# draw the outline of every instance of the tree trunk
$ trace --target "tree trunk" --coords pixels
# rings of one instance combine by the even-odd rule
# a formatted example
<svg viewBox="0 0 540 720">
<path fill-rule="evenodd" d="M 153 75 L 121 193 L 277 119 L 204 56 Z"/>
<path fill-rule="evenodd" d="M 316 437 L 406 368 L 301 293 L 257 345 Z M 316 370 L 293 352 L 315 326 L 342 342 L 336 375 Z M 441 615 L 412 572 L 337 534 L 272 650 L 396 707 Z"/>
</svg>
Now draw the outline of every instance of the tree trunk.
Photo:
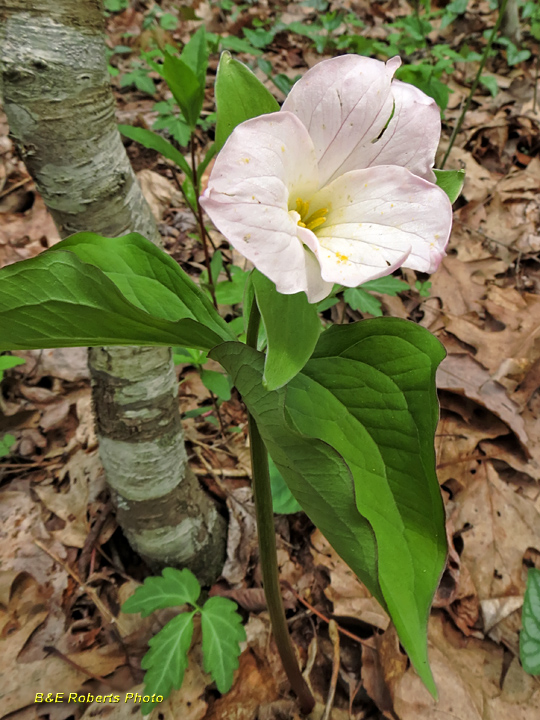
<svg viewBox="0 0 540 720">
<path fill-rule="evenodd" d="M 113 237 L 135 230 L 159 245 L 160 239 L 153 216 L 137 182 L 118 133 L 106 61 L 101 0 L 0 0 L 0 62 L 5 110 L 15 142 L 63 237 L 83 230 Z M 190 567 L 204 583 L 212 581 L 222 569 L 226 525 L 188 467 L 177 399 L 177 384 L 170 348 L 111 347 L 90 349 L 89 360 L 100 455 L 117 507 L 118 520 L 133 548 L 153 566 L 173 565 Z"/>
</svg>

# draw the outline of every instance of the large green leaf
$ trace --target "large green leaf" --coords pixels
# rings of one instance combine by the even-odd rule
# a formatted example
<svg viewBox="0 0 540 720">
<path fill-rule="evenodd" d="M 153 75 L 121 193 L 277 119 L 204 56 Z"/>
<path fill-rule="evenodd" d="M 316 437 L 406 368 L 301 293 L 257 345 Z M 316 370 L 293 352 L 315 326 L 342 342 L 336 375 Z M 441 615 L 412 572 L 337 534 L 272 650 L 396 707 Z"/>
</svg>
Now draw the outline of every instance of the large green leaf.
<svg viewBox="0 0 540 720">
<path fill-rule="evenodd" d="M 172 346 L 179 345 L 205 350 L 212 348 L 229 335 L 228 330 L 216 332 L 219 322 L 211 323 L 215 329 L 209 328 L 194 319 L 192 313 L 182 315 L 178 306 L 176 316 L 168 320 L 168 308 L 160 307 L 158 316 L 152 316 L 136 302 L 125 297 L 117 285 L 100 269 L 79 259 L 75 253 L 57 250 L 59 244 L 55 248 L 36 257 L 0 269 L 0 351 L 22 349 L 114 345 L 159 345 Z M 144 281 L 139 285 L 134 278 L 134 285 L 164 297 L 163 289 Z M 166 290 L 166 298 L 172 294 Z"/>
<path fill-rule="evenodd" d="M 297 500 L 334 547 L 390 613 L 403 644 L 423 681 L 432 693 L 436 692 L 427 657 L 427 622 L 431 603 L 444 563 L 446 551 L 443 507 L 436 476 L 433 441 L 438 414 L 434 373 L 445 352 L 439 342 L 424 329 L 406 321 L 385 318 L 334 327 L 322 334 L 311 360 L 282 390 L 264 394 L 256 372 L 263 361 L 244 349 L 241 353 L 228 344 L 217 347 L 211 354 L 227 367 L 260 429 L 267 448 Z M 320 448 L 335 453 L 334 468 L 323 467 Z M 344 542 L 345 532 L 354 537 L 354 543 Z M 372 528 L 376 537 L 376 544 L 368 539 Z M 317 482 L 317 473 L 324 473 L 324 481 Z M 353 479 L 344 478 L 344 467 Z M 364 554 L 354 550 L 360 543 Z M 332 495 L 322 496 L 330 487 Z"/>
<path fill-rule="evenodd" d="M 382 605 L 386 606 L 378 581 L 375 536 L 367 520 L 360 515 L 356 507 L 352 476 L 346 464 L 337 452 L 326 443 L 302 435 L 290 425 L 286 418 L 285 407 L 285 388 L 269 392 L 263 387 L 264 354 L 240 343 L 226 343 L 216 347 L 209 356 L 217 360 L 227 369 L 249 410 L 256 422 L 269 453 L 301 507 Z"/>
<path fill-rule="evenodd" d="M 236 339 L 226 322 L 221 318 L 206 295 L 168 254 L 136 232 L 117 238 L 107 238 L 91 233 L 78 233 L 56 244 L 48 252 L 68 250 L 85 262 L 97 267 L 107 275 L 131 303 L 155 317 L 173 321 L 183 318 L 190 318 L 199 322 L 224 339 Z"/>
<path fill-rule="evenodd" d="M 217 152 L 221 149 L 235 127 L 246 120 L 264 114 L 279 111 L 279 105 L 272 95 L 248 67 L 232 57 L 229 52 L 224 51 L 221 56 L 215 84 L 215 93 L 217 113 L 217 120 L 215 141 Z"/>
<path fill-rule="evenodd" d="M 312 354 L 321 332 L 321 326 L 316 305 L 310 305 L 304 292 L 288 295 L 277 292 L 275 284 L 263 274 L 255 270 L 252 277 L 257 300 L 267 337 L 267 351 L 265 363 L 263 382 L 268 390 L 274 390 L 284 385 L 302 369 Z"/>
<path fill-rule="evenodd" d="M 443 506 L 435 470 L 434 437 L 438 416 L 435 382 L 436 367 L 444 357 L 444 348 L 428 331 L 412 323 L 392 317 L 333 327 L 322 335 L 312 359 L 288 389 L 286 407 L 299 432 L 327 442 L 344 457 L 354 477 L 357 509 L 371 524 L 377 537 L 379 582 L 402 643 L 427 687 L 436 693 L 427 658 L 427 622 L 432 599 L 444 566 L 446 546 Z"/>
<path fill-rule="evenodd" d="M 395 318 L 377 318 L 342 326 L 334 325 L 321 335 L 313 356 L 314 358 L 336 356 L 350 357 L 369 363 L 391 377 L 403 393 L 418 430 L 424 467 L 434 478 L 435 468 L 434 436 L 439 414 L 435 378 L 437 367 L 445 356 L 444 347 L 431 333 L 414 323 Z M 441 496 L 438 484 L 431 481 L 428 485 L 432 501 L 438 508 L 438 519 L 444 518 Z"/>
</svg>

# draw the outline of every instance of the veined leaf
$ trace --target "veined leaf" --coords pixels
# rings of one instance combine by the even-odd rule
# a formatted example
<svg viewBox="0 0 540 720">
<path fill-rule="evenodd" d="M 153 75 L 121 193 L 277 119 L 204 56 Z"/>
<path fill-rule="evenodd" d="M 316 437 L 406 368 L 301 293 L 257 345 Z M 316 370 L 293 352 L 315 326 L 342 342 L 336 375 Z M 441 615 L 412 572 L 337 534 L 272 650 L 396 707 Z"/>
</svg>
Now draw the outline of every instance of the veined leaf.
<svg viewBox="0 0 540 720">
<path fill-rule="evenodd" d="M 444 566 L 446 551 L 444 511 L 435 469 L 434 435 L 438 418 L 435 372 L 445 353 L 440 343 L 428 331 L 413 323 L 393 318 L 381 318 L 343 326 L 334 326 L 322 335 L 313 356 L 294 387 L 288 392 L 286 406 L 298 430 L 330 443 L 347 461 L 354 478 L 358 511 L 371 523 L 377 539 L 379 580 L 389 610 L 402 642 L 419 674 L 430 691 L 436 693 L 427 658 L 427 622 L 432 599 Z"/>
<path fill-rule="evenodd" d="M 238 667 L 238 657 L 240 653 L 239 643 L 246 639 L 246 633 L 235 603 L 227 598 L 219 597 L 213 597 L 208 599 L 201 610 L 202 644 L 205 671 L 210 673 L 216 684 L 219 692 L 226 693 L 232 686 L 234 672 Z"/>
<path fill-rule="evenodd" d="M 270 455 L 302 508 L 329 541 L 340 556 L 345 560 L 383 607 L 387 608 L 379 584 L 377 570 L 375 537 L 369 522 L 360 515 L 356 507 L 352 476 L 343 458 L 326 443 L 302 435 L 287 421 L 285 405 L 286 388 L 270 392 L 266 391 L 262 383 L 264 355 L 257 351 L 240 343 L 224 343 L 213 350 L 209 356 L 218 361 L 227 369 L 255 421 Z"/>
<path fill-rule="evenodd" d="M 524 670 L 531 675 L 540 675 L 540 570 L 536 568 L 530 568 L 528 572 L 527 584 L 522 613 L 522 630 L 520 634 L 520 657 Z"/>
<path fill-rule="evenodd" d="M 168 254 L 136 232 L 117 238 L 107 238 L 91 233 L 78 233 L 54 245 L 47 253 L 69 250 L 82 260 L 102 270 L 109 279 L 113 281 L 128 301 L 154 317 L 175 321 L 181 318 L 190 318 L 201 323 L 224 339 L 236 338 L 225 322 L 218 314 L 205 294 Z"/>
<path fill-rule="evenodd" d="M 440 344 L 429 332 L 413 323 L 386 317 L 332 328 L 321 335 L 311 361 L 281 391 L 263 393 L 259 374 L 263 360 L 250 349 L 227 343 L 216 348 L 210 354 L 226 366 L 259 428 L 266 447 L 299 503 L 337 551 L 389 612 L 403 644 L 424 683 L 433 694 L 437 694 L 427 659 L 427 620 L 432 599 L 444 564 L 446 549 L 443 505 L 435 472 L 434 435 L 438 414 L 434 373 L 445 352 Z"/>
<path fill-rule="evenodd" d="M 97 267 L 83 262 L 72 252 L 48 251 L 34 258 L 16 263 L 0 269 L 0 351 L 9 350 L 117 345 L 137 346 L 171 346 L 180 345 L 207 351 L 222 341 L 223 337 L 190 317 L 174 322 L 150 315 L 127 300 L 112 280 Z"/>
<path fill-rule="evenodd" d="M 180 689 L 188 663 L 188 654 L 194 629 L 193 618 L 195 611 L 188 613 L 183 613 L 170 620 L 149 642 L 150 649 L 142 659 L 141 667 L 147 671 L 144 678 L 146 695 L 156 694 L 167 698 L 173 689 Z M 142 715 L 147 715 L 158 703 L 149 702 L 142 705 L 141 709 Z"/>
<path fill-rule="evenodd" d="M 187 603 L 195 606 L 200 594 L 200 585 L 193 573 L 188 569 L 179 570 L 171 567 L 163 568 L 162 576 L 155 576 L 147 577 L 144 582 L 131 597 L 126 600 L 122 607 L 122 613 L 141 613 L 142 617 L 146 617 L 158 609 L 181 606 Z"/>
</svg>

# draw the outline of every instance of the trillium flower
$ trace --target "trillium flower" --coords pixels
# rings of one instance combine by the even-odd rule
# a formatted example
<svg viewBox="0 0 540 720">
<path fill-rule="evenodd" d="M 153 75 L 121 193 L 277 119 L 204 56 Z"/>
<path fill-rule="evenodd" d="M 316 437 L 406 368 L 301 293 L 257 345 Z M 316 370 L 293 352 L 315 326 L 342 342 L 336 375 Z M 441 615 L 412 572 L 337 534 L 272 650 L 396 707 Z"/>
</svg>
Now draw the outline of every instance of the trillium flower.
<svg viewBox="0 0 540 720">
<path fill-rule="evenodd" d="M 402 61 L 397 57 L 385 62 L 350 54 L 321 62 L 311 69 L 295 84 L 280 111 L 256 117 L 236 127 L 219 153 L 200 203 L 229 243 L 275 283 L 277 290 L 285 295 L 305 291 L 311 304 L 329 295 L 335 282 L 350 288 L 389 274 L 401 266 L 427 273 L 434 272 L 444 256 L 451 229 L 452 211 L 448 197 L 436 184 L 432 169 L 441 131 L 440 112 L 434 101 L 415 87 L 392 78 Z"/>
</svg>

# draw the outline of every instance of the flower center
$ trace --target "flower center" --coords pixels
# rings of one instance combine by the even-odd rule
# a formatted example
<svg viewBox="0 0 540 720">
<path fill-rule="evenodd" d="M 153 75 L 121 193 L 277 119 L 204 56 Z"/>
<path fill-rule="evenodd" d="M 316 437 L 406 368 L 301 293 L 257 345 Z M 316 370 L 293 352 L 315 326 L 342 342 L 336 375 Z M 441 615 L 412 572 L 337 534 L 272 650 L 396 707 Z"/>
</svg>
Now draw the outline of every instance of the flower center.
<svg viewBox="0 0 540 720">
<path fill-rule="evenodd" d="M 328 208 L 322 208 L 308 216 L 310 202 L 298 198 L 296 201 L 296 209 L 301 218 L 298 222 L 298 226 L 313 230 L 326 223 L 326 216 L 328 212 Z"/>
</svg>

